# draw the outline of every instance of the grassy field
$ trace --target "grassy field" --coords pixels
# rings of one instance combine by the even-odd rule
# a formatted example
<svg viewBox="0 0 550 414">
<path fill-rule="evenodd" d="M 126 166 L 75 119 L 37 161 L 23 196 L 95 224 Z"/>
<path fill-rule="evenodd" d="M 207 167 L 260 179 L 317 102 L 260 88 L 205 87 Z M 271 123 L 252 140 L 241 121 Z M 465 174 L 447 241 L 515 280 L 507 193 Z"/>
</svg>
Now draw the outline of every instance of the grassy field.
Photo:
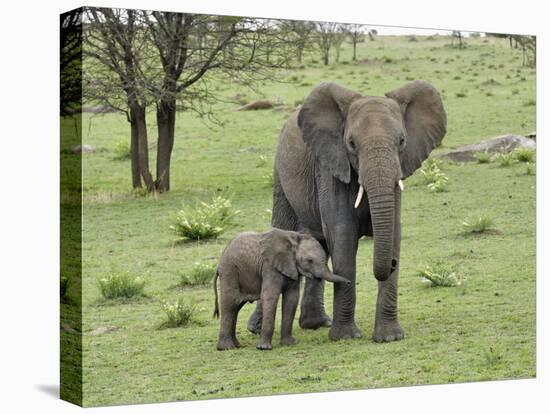
<svg viewBox="0 0 550 414">
<path fill-rule="evenodd" d="M 95 146 L 95 153 L 83 155 L 83 356 L 84 405 L 89 406 L 412 385 L 535 377 L 535 176 L 525 174 L 525 164 L 517 163 L 505 168 L 493 163 L 484 164 L 443 162 L 442 170 L 449 178 L 448 192 L 430 192 L 418 172 L 405 182 L 400 290 L 400 320 L 407 338 L 397 343 L 375 344 L 370 338 L 374 321 L 376 282 L 371 273 L 372 240 L 361 239 L 358 256 L 357 321 L 365 336 L 359 340 L 330 342 L 326 330 L 302 331 L 295 322 L 297 346 L 276 348 L 270 353 L 255 350 L 256 337 L 246 331 L 246 322 L 254 306 L 246 305 L 239 315 L 238 334 L 243 347 L 233 352 L 215 351 L 219 322 L 212 319 L 213 297 L 212 287 L 177 287 L 181 273 L 188 272 L 196 263 L 215 264 L 228 240 L 243 230 L 265 231 L 270 226 L 271 190 L 264 177 L 270 172 L 279 132 L 290 112 L 318 82 L 331 80 L 368 95 L 380 95 L 413 79 L 427 79 L 441 91 L 448 116 L 448 133 L 439 152 L 505 133 L 525 134 L 535 130 L 535 70 L 521 66 L 521 50 L 509 48 L 507 39 L 468 39 L 464 51 L 450 46 L 450 37 L 418 38 L 410 42 L 407 37 L 383 37 L 359 45 L 359 63 L 351 63 L 351 47 L 343 48 L 340 63 L 325 67 L 308 56 L 303 68 L 284 73 L 285 81 L 261 84 L 262 96 L 228 83 L 217 87 L 228 98 L 240 93 L 251 99 L 264 97 L 285 102 L 282 108 L 267 111 L 233 112 L 239 104 L 221 104 L 215 109 L 224 127 L 206 125 L 191 114 L 178 113 L 172 172 L 172 192 L 144 197 L 132 193 L 129 161 L 114 160 L 116 142 L 129 139 L 129 126 L 124 116 L 113 114 L 83 116 L 83 142 Z M 235 227 L 213 242 L 177 244 L 169 227 L 178 209 L 221 193 L 230 197 L 233 205 L 241 211 Z M 145 298 L 108 300 L 101 297 L 97 281 L 111 272 L 127 272 L 146 279 Z M 198 305 L 194 323 L 184 328 L 160 329 L 165 317 L 161 305 L 164 300 L 175 302 L 179 297 Z M 422 282 L 417 271 L 439 262 L 452 266 L 465 278 L 459 287 L 433 288 Z M 494 230 L 474 236 L 464 233 L 461 222 L 476 210 L 494 216 Z M 151 161 L 154 157 L 155 119 L 150 115 Z M 332 313 L 332 291 L 328 287 L 326 295 L 327 312 Z M 112 327 L 107 333 L 94 334 L 95 328 Z M 259 159 L 262 154 L 269 161 L 263 166 Z M 76 295 L 74 284 L 68 295 Z"/>
</svg>

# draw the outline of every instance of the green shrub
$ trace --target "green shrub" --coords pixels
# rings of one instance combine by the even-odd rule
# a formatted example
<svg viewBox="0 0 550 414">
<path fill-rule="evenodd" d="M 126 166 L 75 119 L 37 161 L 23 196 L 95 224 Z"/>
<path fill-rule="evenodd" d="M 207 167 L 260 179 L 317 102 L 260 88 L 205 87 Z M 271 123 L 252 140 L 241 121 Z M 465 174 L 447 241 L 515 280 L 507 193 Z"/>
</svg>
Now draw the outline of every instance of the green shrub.
<svg viewBox="0 0 550 414">
<path fill-rule="evenodd" d="M 229 200 L 220 196 L 212 197 L 212 201 L 210 204 L 202 202 L 193 209 L 187 210 L 183 209 L 178 212 L 174 222 L 169 228 L 179 237 L 181 241 L 198 240 L 216 238 L 233 225 L 234 217 L 238 215 L 241 211 L 233 209 Z"/>
<path fill-rule="evenodd" d="M 458 274 L 455 270 L 453 266 L 447 265 L 439 262 L 432 266 L 428 266 L 424 269 L 419 271 L 419 275 L 426 281 L 430 282 L 432 287 L 455 287 L 461 285 L 463 281 L 463 277 Z"/>
<path fill-rule="evenodd" d="M 131 154 L 131 150 L 129 142 L 126 140 L 121 140 L 117 142 L 113 148 L 113 151 L 115 155 L 114 159 L 119 160 L 125 160 L 129 159 Z"/>
<path fill-rule="evenodd" d="M 473 155 L 477 160 L 478 163 L 482 164 L 486 163 L 490 163 L 491 159 L 491 154 L 486 150 L 484 151 L 480 151 L 473 154 Z"/>
<path fill-rule="evenodd" d="M 532 99 L 528 100 L 528 101 L 524 103 L 524 106 L 536 106 L 536 101 Z M 524 79 L 523 77 L 522 79 Z"/>
<path fill-rule="evenodd" d="M 175 302 L 171 303 L 165 300 L 162 304 L 162 309 L 166 315 L 166 319 L 161 326 L 169 328 L 173 328 L 185 326 L 192 322 L 194 314 L 196 313 L 197 309 L 195 304 L 186 303 L 184 299 L 180 298 Z"/>
<path fill-rule="evenodd" d="M 205 285 L 209 284 L 212 279 L 217 267 L 215 264 L 205 264 L 197 262 L 194 265 L 194 266 L 190 272 L 186 273 L 180 275 L 180 284 L 184 286 L 192 286 Z"/>
<path fill-rule="evenodd" d="M 513 151 L 513 154 L 516 160 L 520 162 L 533 163 L 535 162 L 535 154 L 536 154 L 534 149 L 524 148 L 518 148 Z"/>
<path fill-rule="evenodd" d="M 424 167 L 420 169 L 420 171 L 424 178 L 426 184 L 430 191 L 436 192 L 440 192 L 445 191 L 449 180 L 447 176 L 441 171 L 440 167 L 442 164 L 442 162 L 438 160 L 430 158 L 424 163 Z"/>
<path fill-rule="evenodd" d="M 111 273 L 106 277 L 99 279 L 98 282 L 101 293 L 104 298 L 108 299 L 121 298 L 130 298 L 136 296 L 144 296 L 144 291 L 145 281 L 140 277 L 134 277 L 128 272 L 124 272 L 122 273 Z"/>
<path fill-rule="evenodd" d="M 535 175 L 536 171 L 536 167 L 534 163 L 531 163 L 527 162 L 526 164 L 525 175 Z"/>
<path fill-rule="evenodd" d="M 457 98 L 462 98 L 467 97 L 467 95 L 465 91 L 459 91 L 461 92 L 457 92 L 456 95 Z"/>
<path fill-rule="evenodd" d="M 481 233 L 489 231 L 494 228 L 494 219 L 492 215 L 488 213 L 479 212 L 477 213 L 472 213 L 469 217 L 462 221 L 462 225 L 465 232 L 470 233 Z"/>
<path fill-rule="evenodd" d="M 274 180 L 273 172 L 271 169 L 271 171 L 263 175 L 262 178 L 263 182 L 265 187 L 272 188 Z"/>
<path fill-rule="evenodd" d="M 256 165 L 256 168 L 259 168 L 264 167 L 267 163 L 267 157 L 263 154 L 259 156 L 259 159 Z"/>
<path fill-rule="evenodd" d="M 511 152 L 501 152 L 496 154 L 493 158 L 501 167 L 507 167 L 511 165 L 515 160 L 514 154 Z"/>
</svg>

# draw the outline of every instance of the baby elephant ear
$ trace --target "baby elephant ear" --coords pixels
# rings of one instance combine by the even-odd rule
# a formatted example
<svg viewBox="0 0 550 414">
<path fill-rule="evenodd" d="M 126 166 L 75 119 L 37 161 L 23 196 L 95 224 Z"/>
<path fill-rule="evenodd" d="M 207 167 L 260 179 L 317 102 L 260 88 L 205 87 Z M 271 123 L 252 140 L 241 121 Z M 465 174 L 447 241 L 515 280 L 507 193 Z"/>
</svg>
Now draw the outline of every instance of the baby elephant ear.
<svg viewBox="0 0 550 414">
<path fill-rule="evenodd" d="M 407 84 L 386 94 L 390 98 L 395 100 L 401 106 L 407 137 L 405 148 L 400 155 L 402 174 L 403 179 L 413 174 L 415 170 L 419 168 L 424 160 L 428 157 L 432 150 L 440 144 L 446 132 L 446 113 L 439 93 L 432 85 L 425 81 L 418 80 Z"/>
<path fill-rule="evenodd" d="M 323 168 L 344 183 L 350 183 L 350 166 L 343 138 L 344 122 L 350 105 L 360 94 L 330 82 L 321 84 L 314 88 L 304 102 L 298 116 L 298 125 L 302 132 L 303 140 L 306 145 L 312 152 Z"/>
<path fill-rule="evenodd" d="M 265 233 L 260 240 L 260 244 L 262 255 L 264 259 L 264 265 L 269 267 L 267 270 L 274 270 L 281 274 L 294 280 L 299 280 L 299 274 L 296 265 L 296 250 L 299 239 L 299 234 L 295 232 L 282 230 L 274 228 L 269 232 Z"/>
</svg>

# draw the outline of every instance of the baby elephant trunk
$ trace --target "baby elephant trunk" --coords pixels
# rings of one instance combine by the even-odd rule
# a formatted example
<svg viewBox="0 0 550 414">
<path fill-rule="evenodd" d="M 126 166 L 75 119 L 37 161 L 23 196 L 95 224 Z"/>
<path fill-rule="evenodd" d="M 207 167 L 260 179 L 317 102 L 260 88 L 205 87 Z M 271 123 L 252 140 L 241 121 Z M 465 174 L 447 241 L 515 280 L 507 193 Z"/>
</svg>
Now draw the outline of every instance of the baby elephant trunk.
<svg viewBox="0 0 550 414">
<path fill-rule="evenodd" d="M 320 278 L 328 281 L 334 283 L 341 283 L 350 284 L 351 282 L 347 279 L 343 277 L 333 273 L 327 270 L 327 271 L 322 273 L 318 275 Z"/>
</svg>

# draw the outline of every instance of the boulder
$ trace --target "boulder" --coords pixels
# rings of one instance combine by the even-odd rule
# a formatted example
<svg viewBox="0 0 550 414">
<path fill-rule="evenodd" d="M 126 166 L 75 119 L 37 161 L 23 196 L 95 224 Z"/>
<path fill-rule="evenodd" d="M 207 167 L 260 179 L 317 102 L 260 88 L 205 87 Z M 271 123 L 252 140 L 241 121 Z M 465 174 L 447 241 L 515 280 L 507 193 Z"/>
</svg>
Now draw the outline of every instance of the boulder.
<svg viewBox="0 0 550 414">
<path fill-rule="evenodd" d="M 91 145 L 85 144 L 81 144 L 83 145 L 78 145 L 72 149 L 73 153 L 78 154 L 91 153 L 95 151 L 95 150 Z"/>
<path fill-rule="evenodd" d="M 478 152 L 482 152 L 486 151 L 490 153 L 504 152 L 508 152 L 518 148 L 524 148 L 535 149 L 536 147 L 535 141 L 526 137 L 517 135 L 504 135 L 482 141 L 478 143 L 468 145 L 440 154 L 440 157 L 447 157 L 454 161 L 461 162 L 476 161 L 474 154 Z"/>
<path fill-rule="evenodd" d="M 274 106 L 272 102 L 269 100 L 258 100 L 251 102 L 235 110 L 237 110 L 237 111 L 258 110 L 270 109 Z"/>
</svg>

